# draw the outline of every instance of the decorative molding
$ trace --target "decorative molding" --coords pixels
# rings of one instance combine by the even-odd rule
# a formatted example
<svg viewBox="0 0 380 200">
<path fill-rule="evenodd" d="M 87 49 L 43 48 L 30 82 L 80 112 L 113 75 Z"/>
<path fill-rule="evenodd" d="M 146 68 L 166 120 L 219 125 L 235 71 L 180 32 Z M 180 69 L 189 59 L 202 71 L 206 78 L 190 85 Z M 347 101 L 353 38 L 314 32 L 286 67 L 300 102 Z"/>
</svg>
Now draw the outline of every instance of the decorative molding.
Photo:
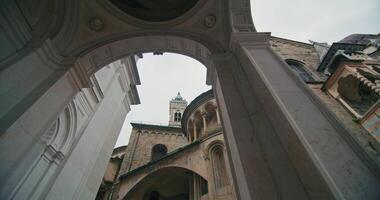
<svg viewBox="0 0 380 200">
<path fill-rule="evenodd" d="M 56 152 L 59 152 L 65 155 L 70 151 L 77 131 L 77 113 L 76 106 L 74 102 L 71 102 L 65 109 L 61 115 L 59 116 L 58 120 L 59 125 L 55 135 L 51 139 L 48 143 L 48 146 L 52 146 L 49 148 L 53 148 Z"/>
<path fill-rule="evenodd" d="M 207 28 L 211 28 L 214 27 L 217 21 L 217 19 L 215 15 L 209 14 L 211 15 L 208 15 L 204 17 L 204 23 Z"/>
<path fill-rule="evenodd" d="M 79 16 L 79 5 L 80 1 L 72 0 L 65 0 L 64 3 L 64 7 L 66 7 L 64 15 L 61 20 L 62 20 L 60 27 L 55 31 L 57 32 L 52 38 L 52 40 L 54 44 L 62 54 L 64 54 L 71 43 L 72 45 L 73 39 L 75 34 L 78 29 L 79 21 L 80 23 Z"/>
<path fill-rule="evenodd" d="M 88 96 L 82 92 L 79 92 L 77 96 L 76 96 L 74 100 L 73 100 L 78 110 L 79 111 L 81 112 L 83 116 L 89 116 L 94 112 L 94 108 L 92 104 L 91 104 Z"/>
<path fill-rule="evenodd" d="M 210 160 L 210 156 L 213 149 L 219 146 L 222 147 L 223 151 L 225 149 L 225 145 L 224 141 L 218 139 L 216 140 L 215 140 L 209 143 L 203 150 L 203 158 L 206 160 Z"/>
<path fill-rule="evenodd" d="M 104 21 L 100 18 L 98 17 L 94 17 L 92 18 L 88 21 L 88 25 L 90 29 L 96 32 L 98 32 L 104 29 L 105 27 Z"/>
<path fill-rule="evenodd" d="M 256 32 L 252 19 L 251 11 L 250 2 L 249 0 L 228 0 L 228 4 L 230 21 L 232 29 L 232 32 Z"/>
<path fill-rule="evenodd" d="M 102 91 L 102 89 L 100 87 L 99 83 L 97 79 L 93 74 L 90 78 L 92 84 L 90 84 L 94 87 L 91 87 L 91 91 L 94 95 L 95 99 L 96 97 L 97 102 L 100 102 L 104 97 L 104 92 L 106 91 Z"/>
<path fill-rule="evenodd" d="M 28 199 L 40 199 L 41 191 L 47 190 L 49 188 L 46 184 L 53 178 L 57 170 L 61 169 L 58 166 L 64 161 L 73 146 L 73 142 L 76 134 L 77 121 L 75 105 L 72 101 L 66 108 L 57 119 L 45 133 L 42 137 L 40 141 L 42 144 L 46 145 L 44 151 L 40 155 L 35 157 L 36 160 L 32 164 L 22 180 L 20 180 L 18 185 L 15 187 L 10 195 L 10 199 L 20 199 L 20 197 Z"/>
<path fill-rule="evenodd" d="M 204 64 L 207 64 L 210 53 L 209 49 L 203 45 L 197 42 L 192 40 L 174 36 L 146 36 L 142 37 L 138 37 L 121 40 L 107 44 L 96 49 L 81 58 L 77 61 L 79 67 L 81 67 L 81 71 L 91 75 L 104 66 L 118 59 L 125 57 L 129 55 L 133 55 L 137 53 L 158 51 L 165 52 L 171 52 L 186 55 L 195 59 Z"/>
<path fill-rule="evenodd" d="M 3 1 L 0 10 L 0 30 L 5 38 L 4 40 L 8 41 L 15 50 L 5 57 L 1 56 L 0 64 L 0 68 L 5 68 L 11 65 L 30 53 L 39 49 L 46 44 L 46 40 L 48 40 L 51 35 L 50 29 L 57 29 L 57 27 L 64 22 L 61 21 L 64 14 L 63 10 L 64 2 L 57 0 L 50 0 L 41 2 L 37 1 L 30 1 L 21 0 L 17 1 Z"/>
<path fill-rule="evenodd" d="M 55 47 L 50 40 L 46 40 L 39 49 L 36 50 L 37 55 L 39 56 L 44 64 L 49 67 L 56 70 L 66 70 L 70 69 L 75 62 L 76 58 L 64 57 L 59 54 Z"/>
<path fill-rule="evenodd" d="M 233 33 L 231 34 L 230 45 L 230 50 L 234 52 L 241 46 L 244 45 L 245 47 L 256 48 L 261 48 L 270 46 L 269 39 L 270 41 L 270 33 L 266 32 L 262 32 L 258 33 Z"/>
</svg>

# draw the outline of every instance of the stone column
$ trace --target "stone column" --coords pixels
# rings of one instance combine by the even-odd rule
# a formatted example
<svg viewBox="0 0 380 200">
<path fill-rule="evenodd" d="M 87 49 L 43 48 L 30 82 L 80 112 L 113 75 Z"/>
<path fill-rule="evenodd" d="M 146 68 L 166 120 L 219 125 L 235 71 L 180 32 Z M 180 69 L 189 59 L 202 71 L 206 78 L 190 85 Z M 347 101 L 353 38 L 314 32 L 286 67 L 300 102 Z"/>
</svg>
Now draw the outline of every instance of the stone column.
<svg viewBox="0 0 380 200">
<path fill-rule="evenodd" d="M 213 87 L 221 114 L 229 155 L 232 165 L 234 181 L 238 198 L 247 200 L 256 199 L 378 199 L 380 195 L 380 182 L 355 151 L 359 150 L 343 138 L 349 135 L 311 91 L 289 68 L 283 60 L 273 52 L 269 45 L 269 34 L 257 33 L 240 33 L 232 35 L 231 44 L 231 52 L 212 56 L 215 68 L 215 77 Z"/>
<path fill-rule="evenodd" d="M 219 110 L 217 107 L 215 110 L 216 111 L 217 123 L 218 124 L 220 124 L 221 123 L 220 119 Z"/>
<path fill-rule="evenodd" d="M 194 190 L 193 175 L 194 174 L 190 173 L 189 172 L 188 177 L 189 193 L 189 199 L 194 199 Z"/>
<path fill-rule="evenodd" d="M 197 138 L 197 132 L 196 127 L 197 129 L 195 122 L 193 122 L 193 128 L 194 126 L 193 133 L 193 140 L 192 141 L 196 140 Z"/>
<path fill-rule="evenodd" d="M 202 114 L 203 126 L 203 130 L 204 128 L 203 132 L 206 133 L 207 129 L 207 124 L 206 120 L 205 116 L 206 118 L 206 113 L 204 113 Z"/>
<path fill-rule="evenodd" d="M 193 182 L 193 196 L 192 200 L 199 200 L 201 196 L 201 181 L 200 176 L 194 173 L 192 174 Z"/>
</svg>

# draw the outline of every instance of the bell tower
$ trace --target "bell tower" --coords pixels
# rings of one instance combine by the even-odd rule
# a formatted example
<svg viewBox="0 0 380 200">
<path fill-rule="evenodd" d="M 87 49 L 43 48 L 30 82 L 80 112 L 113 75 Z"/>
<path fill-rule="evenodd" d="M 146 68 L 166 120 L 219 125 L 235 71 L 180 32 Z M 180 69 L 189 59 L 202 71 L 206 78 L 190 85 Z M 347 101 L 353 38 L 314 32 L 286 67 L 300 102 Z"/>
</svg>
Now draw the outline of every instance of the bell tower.
<svg viewBox="0 0 380 200">
<path fill-rule="evenodd" d="M 184 111 L 188 104 L 186 100 L 181 96 L 180 92 L 178 92 L 176 96 L 171 100 L 170 99 L 169 108 L 170 117 L 169 122 L 169 126 L 180 127 L 181 127 L 181 119 Z"/>
</svg>

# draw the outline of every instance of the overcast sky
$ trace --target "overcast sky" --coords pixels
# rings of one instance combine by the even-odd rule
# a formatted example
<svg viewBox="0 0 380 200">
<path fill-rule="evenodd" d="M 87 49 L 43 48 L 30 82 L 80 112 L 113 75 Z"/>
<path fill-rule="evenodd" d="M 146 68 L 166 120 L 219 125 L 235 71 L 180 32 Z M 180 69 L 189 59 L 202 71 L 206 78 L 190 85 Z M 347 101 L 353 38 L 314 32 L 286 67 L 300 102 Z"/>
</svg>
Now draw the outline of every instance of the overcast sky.
<svg viewBox="0 0 380 200">
<path fill-rule="evenodd" d="M 251 0 L 251 9 L 255 26 L 258 31 L 272 32 L 272 35 L 305 42 L 310 39 L 316 41 L 332 43 L 330 42 L 338 41 L 348 35 L 354 33 L 380 33 L 380 0 Z"/>
<path fill-rule="evenodd" d="M 305 42 L 309 40 L 332 43 L 339 40 L 352 33 L 368 33 L 375 34 L 380 33 L 380 0 L 253 0 L 251 3 L 251 8 L 256 29 L 261 32 L 272 32 L 272 35 Z M 142 85 L 138 86 L 138 90 L 142 105 L 132 106 L 132 110 L 128 115 L 122 129 L 118 140 L 116 146 L 127 145 L 131 129 L 130 121 L 160 124 L 167 124 L 169 117 L 169 100 L 175 96 L 180 91 L 182 95 L 189 102 L 201 93 L 211 88 L 205 85 L 206 70 L 204 66 L 194 59 L 176 54 L 166 53 L 162 56 L 154 56 L 151 54 L 144 54 L 144 58 L 138 61 L 137 65 Z"/>
</svg>

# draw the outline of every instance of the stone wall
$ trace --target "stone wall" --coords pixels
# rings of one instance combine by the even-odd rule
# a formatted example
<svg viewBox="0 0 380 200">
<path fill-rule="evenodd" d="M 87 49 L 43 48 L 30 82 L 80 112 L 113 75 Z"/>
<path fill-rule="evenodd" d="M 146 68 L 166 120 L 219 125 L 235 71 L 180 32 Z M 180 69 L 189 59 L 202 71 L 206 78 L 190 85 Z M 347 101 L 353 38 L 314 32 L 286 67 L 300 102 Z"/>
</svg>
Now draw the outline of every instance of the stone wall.
<svg viewBox="0 0 380 200">
<path fill-rule="evenodd" d="M 114 182 L 119 170 L 119 168 L 121 161 L 119 158 L 111 158 L 107 166 L 106 171 L 103 178 L 103 181 Z"/>
<path fill-rule="evenodd" d="M 187 138 L 180 132 L 179 128 L 177 132 L 169 131 L 145 129 L 133 128 L 127 149 L 126 154 L 124 158 L 123 165 L 120 172 L 124 173 L 139 167 L 151 161 L 151 154 L 153 146 L 157 144 L 162 144 L 166 146 L 169 153 L 176 149 L 188 144 Z"/>
<path fill-rule="evenodd" d="M 270 42 L 271 46 L 280 56 L 283 60 L 290 59 L 297 60 L 303 62 L 308 69 L 314 72 L 315 72 L 320 62 L 318 53 L 314 47 L 313 45 L 296 41 L 289 40 L 281 38 L 273 37 L 271 37 Z"/>
<path fill-rule="evenodd" d="M 334 98 L 321 90 L 322 84 L 316 85 L 309 85 L 313 91 L 327 106 L 335 115 L 342 124 L 348 129 L 351 134 L 365 149 L 379 164 L 380 162 L 380 146 L 378 142 L 374 140 L 374 138 L 369 135 L 368 131 L 365 130 L 355 119 L 345 108 L 345 107 Z"/>
<path fill-rule="evenodd" d="M 118 190 L 118 194 L 112 197 L 115 199 L 122 199 L 127 193 L 144 179 L 150 175 L 153 174 L 161 169 L 172 168 L 181 168 L 189 170 L 204 178 L 208 183 L 208 193 L 201 199 L 224 199 L 228 200 L 235 199 L 233 191 L 233 186 L 229 184 L 219 189 L 215 189 L 214 174 L 212 164 L 212 159 L 210 153 L 210 149 L 217 144 L 224 145 L 224 138 L 220 128 L 219 131 L 216 132 L 187 146 L 177 152 L 173 152 L 174 154 L 156 162 L 154 162 L 129 173 L 120 173 L 119 182 L 117 185 Z M 227 174 L 230 183 L 232 182 L 231 177 L 230 170 L 228 167 L 228 160 L 226 160 Z M 224 154 L 226 151 L 224 147 L 223 147 Z M 135 196 L 140 194 L 131 194 Z"/>
<path fill-rule="evenodd" d="M 133 86 L 137 83 L 127 79 L 128 73 L 132 73 L 131 66 L 124 65 L 119 61 L 107 66 L 91 77 L 93 87 L 80 89 L 78 81 L 79 73 L 74 70 L 69 71 L 62 77 L 17 120 L 2 136 L 0 142 L 0 159 L 4 161 L 0 168 L 0 199 L 94 199 L 101 181 L 114 145 L 126 115 L 130 109 L 130 105 L 137 103 L 138 99 L 129 98 L 128 93 L 138 93 Z M 126 83 L 122 84 L 120 80 Z"/>
<path fill-rule="evenodd" d="M 317 77 L 315 84 L 308 84 L 314 94 L 318 96 L 335 115 L 338 120 L 346 127 L 350 134 L 347 138 L 351 138 L 364 148 L 371 158 L 371 162 L 375 165 L 380 165 L 380 145 L 355 119 L 345 107 L 334 98 L 330 95 L 322 91 L 323 81 L 325 77 L 316 71 L 320 63 L 318 52 L 316 50 L 313 45 L 296 41 L 289 40 L 275 37 L 271 37 L 270 43 L 272 47 L 279 56 L 284 60 L 289 59 L 297 60 L 303 62 L 307 68 L 311 71 L 314 77 Z"/>
</svg>

